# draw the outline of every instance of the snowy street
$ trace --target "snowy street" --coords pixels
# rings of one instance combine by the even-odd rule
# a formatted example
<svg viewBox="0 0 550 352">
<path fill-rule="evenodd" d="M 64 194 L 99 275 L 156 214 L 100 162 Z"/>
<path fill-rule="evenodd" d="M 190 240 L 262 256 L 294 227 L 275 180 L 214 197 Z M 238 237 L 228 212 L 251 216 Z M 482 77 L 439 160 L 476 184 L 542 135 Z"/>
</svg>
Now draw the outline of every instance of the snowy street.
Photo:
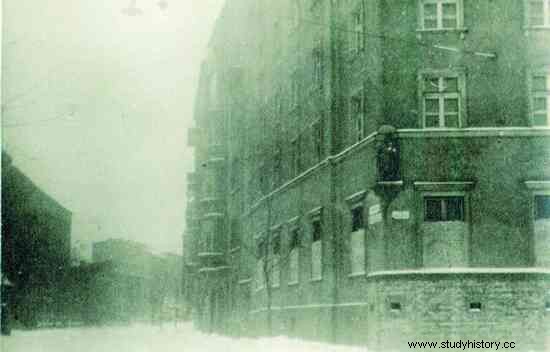
<svg viewBox="0 0 550 352">
<path fill-rule="evenodd" d="M 65 351 L 86 352 L 147 352 L 160 351 L 164 352 L 219 351 L 228 352 L 267 351 L 302 352 L 306 351 L 349 352 L 365 352 L 366 348 L 335 346 L 311 342 L 306 342 L 282 337 L 255 339 L 235 339 L 214 335 L 207 335 L 194 330 L 190 323 L 180 323 L 177 327 L 167 324 L 162 327 L 145 325 L 136 325 L 129 327 L 79 328 L 41 330 L 29 331 L 12 331 L 12 336 L 6 337 L 0 337 L 0 352 L 61 352 Z"/>
</svg>

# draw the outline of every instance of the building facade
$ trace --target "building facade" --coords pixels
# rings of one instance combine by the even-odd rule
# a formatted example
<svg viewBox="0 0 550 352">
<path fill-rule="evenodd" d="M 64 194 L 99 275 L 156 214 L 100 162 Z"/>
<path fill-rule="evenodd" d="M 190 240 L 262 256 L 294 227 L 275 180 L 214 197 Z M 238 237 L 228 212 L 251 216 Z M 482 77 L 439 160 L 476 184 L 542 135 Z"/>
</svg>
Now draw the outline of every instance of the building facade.
<svg viewBox="0 0 550 352">
<path fill-rule="evenodd" d="M 523 350 L 549 348 L 550 306 L 550 0 L 335 0 L 297 0 L 289 1 L 227 0 L 217 23 L 201 73 L 194 116 L 196 125 L 189 133 L 189 142 L 195 149 L 195 172 L 188 174 L 187 230 L 184 236 L 187 284 L 194 303 L 196 323 L 204 329 L 240 334 L 281 333 L 305 338 L 366 345 L 375 350 L 406 350 L 408 341 L 457 339 L 514 341 Z"/>
</svg>

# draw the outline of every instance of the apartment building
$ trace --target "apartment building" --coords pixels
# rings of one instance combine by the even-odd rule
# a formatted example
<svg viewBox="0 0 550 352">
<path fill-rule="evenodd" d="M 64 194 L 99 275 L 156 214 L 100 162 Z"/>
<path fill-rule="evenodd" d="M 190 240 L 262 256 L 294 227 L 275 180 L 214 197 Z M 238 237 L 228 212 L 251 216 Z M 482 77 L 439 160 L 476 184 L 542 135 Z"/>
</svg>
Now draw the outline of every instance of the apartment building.
<svg viewBox="0 0 550 352">
<path fill-rule="evenodd" d="M 228 0 L 217 22 L 201 74 L 194 117 L 196 125 L 189 133 L 190 145 L 195 148 L 195 172 L 188 174 L 189 198 L 184 248 L 187 273 L 194 291 L 195 322 L 204 329 L 239 334 L 281 334 L 342 343 L 365 344 L 372 349 L 407 349 L 406 341 L 424 339 L 486 339 L 515 341 L 525 349 L 546 349 L 550 320 L 550 0 L 283 0 Z"/>
</svg>

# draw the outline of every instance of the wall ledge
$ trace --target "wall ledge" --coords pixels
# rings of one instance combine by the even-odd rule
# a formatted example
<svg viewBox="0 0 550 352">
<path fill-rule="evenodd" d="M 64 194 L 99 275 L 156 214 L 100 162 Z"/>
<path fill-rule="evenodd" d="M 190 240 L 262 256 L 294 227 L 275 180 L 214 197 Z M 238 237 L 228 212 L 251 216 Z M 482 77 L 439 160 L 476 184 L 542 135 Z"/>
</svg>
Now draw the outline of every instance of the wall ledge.
<svg viewBox="0 0 550 352">
<path fill-rule="evenodd" d="M 372 272 L 367 275 L 368 278 L 374 277 L 393 276 L 420 275 L 447 274 L 539 274 L 550 275 L 550 268 L 539 268 L 535 267 L 521 268 L 469 268 L 466 267 L 462 268 L 434 268 L 401 270 L 393 270 Z"/>
</svg>

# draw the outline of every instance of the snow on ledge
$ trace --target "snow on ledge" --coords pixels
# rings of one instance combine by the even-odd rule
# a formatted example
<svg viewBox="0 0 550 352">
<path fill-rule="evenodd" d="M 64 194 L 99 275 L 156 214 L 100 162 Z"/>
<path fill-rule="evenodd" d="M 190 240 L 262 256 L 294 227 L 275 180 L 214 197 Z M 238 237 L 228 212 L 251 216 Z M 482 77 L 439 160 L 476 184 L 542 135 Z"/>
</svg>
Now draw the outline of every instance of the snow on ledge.
<svg viewBox="0 0 550 352">
<path fill-rule="evenodd" d="M 380 271 L 369 273 L 366 277 L 393 276 L 400 275 L 445 274 L 550 274 L 550 268 L 537 268 L 533 267 L 527 268 L 473 268 L 466 267 L 462 268 L 429 268 L 405 270 L 396 270 Z"/>
</svg>

